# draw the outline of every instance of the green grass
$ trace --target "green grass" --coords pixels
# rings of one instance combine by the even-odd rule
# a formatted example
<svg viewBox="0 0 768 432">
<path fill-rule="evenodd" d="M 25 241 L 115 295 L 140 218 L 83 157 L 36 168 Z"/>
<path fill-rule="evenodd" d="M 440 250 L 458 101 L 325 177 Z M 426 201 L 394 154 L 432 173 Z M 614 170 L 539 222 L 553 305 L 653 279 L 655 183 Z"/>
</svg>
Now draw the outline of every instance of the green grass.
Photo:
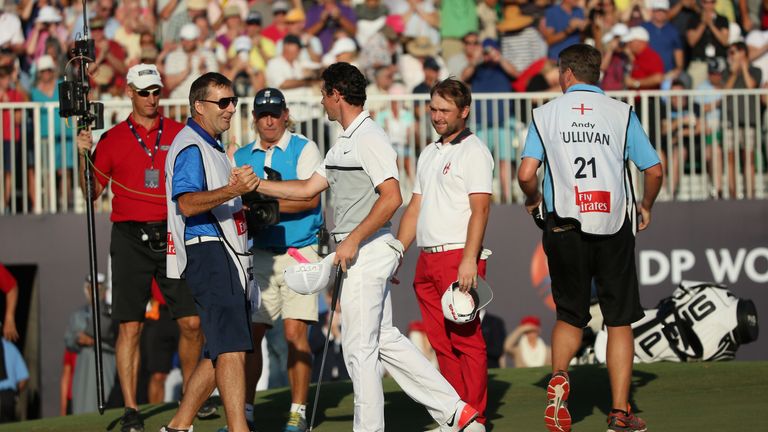
<svg viewBox="0 0 768 432">
<path fill-rule="evenodd" d="M 650 430 L 683 432 L 761 430 L 761 416 L 768 408 L 764 398 L 768 387 L 768 362 L 726 362 L 681 364 L 663 363 L 636 366 L 633 377 L 632 395 L 633 405 L 650 426 Z M 495 431 L 544 431 L 543 415 L 547 369 L 495 369 L 489 372 L 488 414 Z M 606 413 L 610 404 L 608 380 L 605 368 L 585 365 L 571 370 L 572 391 L 569 407 L 574 420 L 574 431 L 604 431 Z M 119 430 L 118 420 L 122 410 L 109 410 L 102 416 L 95 414 L 46 419 L 0 426 L 0 431 L 52 431 L 61 432 Z M 323 384 L 318 425 L 315 429 L 321 432 L 350 431 L 352 422 L 352 388 L 349 382 Z M 422 431 L 433 424 L 424 409 L 409 398 L 390 378 L 385 381 L 387 431 Z M 256 408 L 259 431 L 281 431 L 289 404 L 288 389 L 259 392 Z M 176 408 L 175 404 L 142 407 L 147 432 L 155 432 L 170 419 Z M 214 432 L 225 423 L 222 418 L 196 422 L 195 432 Z"/>
</svg>

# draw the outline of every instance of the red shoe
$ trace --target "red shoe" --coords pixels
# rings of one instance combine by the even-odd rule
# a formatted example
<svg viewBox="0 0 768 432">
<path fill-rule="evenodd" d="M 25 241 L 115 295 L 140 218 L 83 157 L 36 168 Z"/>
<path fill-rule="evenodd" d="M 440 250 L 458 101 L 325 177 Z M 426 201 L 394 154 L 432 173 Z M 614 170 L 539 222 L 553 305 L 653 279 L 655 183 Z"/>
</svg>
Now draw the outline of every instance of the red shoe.
<svg viewBox="0 0 768 432">
<path fill-rule="evenodd" d="M 608 426 L 607 432 L 647 432 L 647 427 L 645 421 L 634 415 L 633 413 L 620 410 L 612 410 L 607 418 Z"/>
<path fill-rule="evenodd" d="M 567 400 L 569 396 L 570 388 L 569 380 L 567 372 L 563 371 L 559 371 L 552 375 L 547 388 L 547 397 L 548 401 L 544 418 L 546 426 L 550 432 L 570 432 L 571 428 L 572 419 L 567 407 Z"/>
<path fill-rule="evenodd" d="M 480 413 L 470 405 L 462 401 L 452 417 L 446 422 L 444 427 L 442 427 L 440 431 L 460 432 L 465 430 L 469 425 L 473 423 Z"/>
</svg>

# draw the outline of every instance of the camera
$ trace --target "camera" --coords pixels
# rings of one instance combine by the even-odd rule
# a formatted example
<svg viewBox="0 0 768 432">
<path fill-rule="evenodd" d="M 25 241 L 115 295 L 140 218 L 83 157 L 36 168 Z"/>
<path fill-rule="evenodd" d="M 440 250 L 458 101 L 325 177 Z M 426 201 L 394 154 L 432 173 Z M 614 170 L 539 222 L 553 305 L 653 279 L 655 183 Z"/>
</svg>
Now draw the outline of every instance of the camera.
<svg viewBox="0 0 768 432">
<path fill-rule="evenodd" d="M 280 223 L 279 206 L 277 199 L 269 197 L 255 191 L 242 195 L 243 202 L 249 209 L 246 213 L 246 219 L 250 235 L 253 236 L 254 231 L 260 228 Z M 267 180 L 281 181 L 282 177 L 279 172 L 269 167 L 263 167 Z"/>
<path fill-rule="evenodd" d="M 95 44 L 93 39 L 80 39 L 75 41 L 74 47 L 72 51 L 73 56 L 80 59 L 80 73 L 76 80 L 65 80 L 59 83 L 59 95 L 60 117 L 78 116 L 78 130 L 90 126 L 94 129 L 102 129 L 104 125 L 103 112 L 104 107 L 102 103 L 88 101 L 88 94 L 90 90 L 90 85 L 86 71 L 88 61 L 92 61 L 95 55 Z"/>
</svg>

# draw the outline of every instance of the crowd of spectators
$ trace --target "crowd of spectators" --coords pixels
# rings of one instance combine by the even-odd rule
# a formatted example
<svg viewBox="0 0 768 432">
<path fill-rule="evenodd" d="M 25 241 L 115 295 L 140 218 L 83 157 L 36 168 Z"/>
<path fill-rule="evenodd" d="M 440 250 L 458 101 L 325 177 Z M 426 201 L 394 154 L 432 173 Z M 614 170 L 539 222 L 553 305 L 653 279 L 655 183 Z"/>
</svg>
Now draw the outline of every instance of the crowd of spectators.
<svg viewBox="0 0 768 432">
<path fill-rule="evenodd" d="M 264 86 L 280 88 L 289 99 L 318 94 L 320 70 L 335 61 L 347 61 L 360 67 L 375 87 L 375 94 L 426 93 L 435 81 L 453 75 L 470 84 L 474 93 L 558 91 L 556 58 L 561 49 L 580 41 L 595 45 L 604 54 L 602 87 L 609 90 L 681 89 L 747 89 L 764 87 L 768 78 L 768 8 L 759 0 L 488 0 L 95 0 L 88 2 L 89 26 L 97 50 L 89 71 L 96 100 L 123 99 L 126 69 L 140 62 L 156 64 L 165 78 L 164 97 L 186 98 L 192 81 L 206 71 L 220 71 L 234 81 L 238 96 L 248 97 Z M 81 0 L 0 0 L 0 101 L 50 101 L 58 98 L 55 82 L 63 77 L 73 41 L 84 31 Z M 477 119 L 476 128 L 497 151 L 502 178 L 513 178 L 515 159 L 504 119 L 516 114 L 499 104 L 502 119 Z M 753 145 L 760 100 L 732 101 L 743 114 L 716 129 L 736 125 L 732 132 L 712 134 L 707 140 L 739 140 L 741 149 Z M 383 112 L 397 134 L 409 130 L 424 112 L 416 108 L 408 112 L 383 106 L 372 107 L 373 115 Z M 11 113 L 3 113 L 5 151 L 20 134 L 11 127 Z M 754 148 L 730 153 L 727 160 L 738 158 L 749 169 Z M 290 111 L 299 123 L 319 116 L 309 107 Z M 696 99 L 697 109 L 719 110 L 724 101 Z M 71 165 L 71 143 L 67 143 L 66 158 L 57 147 L 57 168 Z M 746 178 L 746 196 L 752 195 L 754 179 Z M 405 148 L 398 151 L 405 164 L 411 163 Z M 736 195 L 735 180 L 728 182 L 730 196 Z M 712 185 L 721 195 L 721 183 Z M 716 160 L 709 149 L 707 161 Z M 729 177 L 738 171 L 729 166 Z M 17 112 L 13 122 L 22 121 Z"/>
</svg>

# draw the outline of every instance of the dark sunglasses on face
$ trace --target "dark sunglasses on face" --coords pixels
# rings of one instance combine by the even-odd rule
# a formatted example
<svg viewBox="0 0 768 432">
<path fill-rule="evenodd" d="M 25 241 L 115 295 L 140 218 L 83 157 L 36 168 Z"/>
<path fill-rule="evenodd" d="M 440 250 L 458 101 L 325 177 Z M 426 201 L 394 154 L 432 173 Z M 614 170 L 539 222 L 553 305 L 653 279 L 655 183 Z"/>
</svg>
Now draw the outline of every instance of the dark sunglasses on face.
<svg viewBox="0 0 768 432">
<path fill-rule="evenodd" d="M 480 43 L 479 41 L 475 40 L 471 40 L 469 41 L 465 41 L 463 42 L 467 45 L 479 45 Z"/>
<path fill-rule="evenodd" d="M 269 104 L 272 105 L 280 105 L 285 104 L 284 98 L 277 96 L 265 97 L 261 97 L 257 97 L 254 102 L 256 106 L 260 106 Z"/>
<path fill-rule="evenodd" d="M 158 97 L 160 94 L 161 89 L 156 89 L 151 91 L 149 90 L 135 90 L 136 92 L 139 96 L 144 98 L 149 97 L 150 93 L 153 96 Z"/>
<path fill-rule="evenodd" d="M 229 107 L 230 103 L 236 107 L 237 107 L 238 103 L 238 97 L 228 97 L 226 98 L 222 98 L 217 101 L 209 100 L 199 100 L 202 102 L 206 102 L 216 104 L 221 111 Z"/>
</svg>

